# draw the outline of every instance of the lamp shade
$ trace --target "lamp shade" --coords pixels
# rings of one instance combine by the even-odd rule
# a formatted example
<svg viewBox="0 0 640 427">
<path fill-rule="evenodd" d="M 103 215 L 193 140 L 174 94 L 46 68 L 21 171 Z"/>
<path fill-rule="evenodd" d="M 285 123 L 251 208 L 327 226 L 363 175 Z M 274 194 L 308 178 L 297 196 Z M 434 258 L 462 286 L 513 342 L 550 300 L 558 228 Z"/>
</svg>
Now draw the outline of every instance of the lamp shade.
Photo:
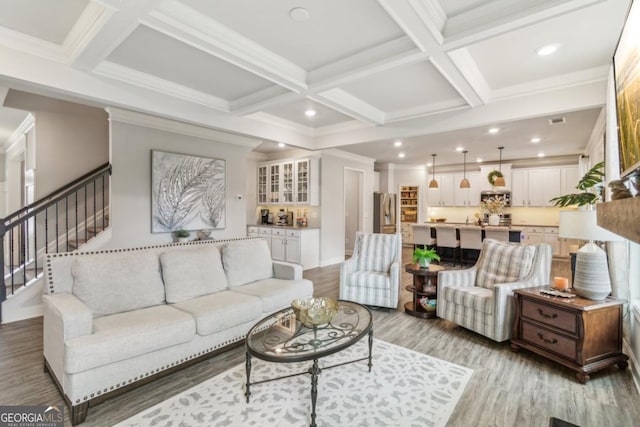
<svg viewBox="0 0 640 427">
<path fill-rule="evenodd" d="M 576 210 L 574 211 L 560 211 L 559 216 L 559 237 L 564 238 L 576 239 L 590 241 L 622 241 L 622 237 L 607 230 L 597 225 L 597 212 L 594 210 Z"/>
</svg>

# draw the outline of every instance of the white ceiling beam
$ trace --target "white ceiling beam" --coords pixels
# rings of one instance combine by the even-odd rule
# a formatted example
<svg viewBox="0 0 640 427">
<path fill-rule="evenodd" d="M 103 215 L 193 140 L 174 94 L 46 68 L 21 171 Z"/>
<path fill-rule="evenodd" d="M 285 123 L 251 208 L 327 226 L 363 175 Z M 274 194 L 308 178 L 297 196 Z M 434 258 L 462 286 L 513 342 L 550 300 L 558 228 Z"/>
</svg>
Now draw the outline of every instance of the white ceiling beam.
<svg viewBox="0 0 640 427">
<path fill-rule="evenodd" d="M 103 6 L 103 10 L 89 10 L 78 25 L 76 40 L 69 42 L 72 58 L 72 66 L 82 70 L 91 71 L 106 58 L 138 27 L 140 18 L 146 16 L 160 0 L 119 1 L 115 0 L 102 0 L 98 2 Z M 90 25 L 92 20 L 99 25 L 95 28 L 85 28 Z"/>
<path fill-rule="evenodd" d="M 373 124 L 380 125 L 384 123 L 385 118 L 385 114 L 381 111 L 369 104 L 341 89 L 335 88 L 327 91 L 321 92 L 316 95 L 311 94 L 307 96 L 314 101 L 357 119 Z"/>
<path fill-rule="evenodd" d="M 359 79 L 402 66 L 409 65 L 427 60 L 427 55 L 415 47 L 408 38 L 402 37 L 392 41 L 361 52 L 317 70 L 312 71 L 309 75 L 309 92 L 317 92 L 344 85 Z"/>
<path fill-rule="evenodd" d="M 277 85 L 274 85 L 234 100 L 230 104 L 232 113 L 236 115 L 248 115 L 269 107 L 286 103 L 294 100 L 300 98 L 300 95 L 294 92 L 289 91 Z"/>
<path fill-rule="evenodd" d="M 528 0 L 530 7 L 523 7 L 522 3 L 511 0 L 494 0 L 482 6 L 448 19 L 444 31 L 444 50 L 450 50 L 467 46 L 495 36 L 562 15 L 607 0 Z"/>
<path fill-rule="evenodd" d="M 422 51 L 429 55 L 433 64 L 454 89 L 472 106 L 482 105 L 484 101 L 484 87 L 475 87 L 473 83 L 480 81 L 478 77 L 467 79 L 445 52 L 440 43 L 440 37 L 434 36 L 432 30 L 440 26 L 442 18 L 437 14 L 424 12 L 425 6 L 431 3 L 424 1 L 402 0 L 378 0 L 389 14 Z M 418 13 L 416 9 L 423 11 Z"/>
<path fill-rule="evenodd" d="M 414 119 L 401 122 L 394 122 L 393 126 L 381 126 L 361 129 L 336 135 L 317 136 L 315 140 L 317 149 L 335 148 L 344 145 L 370 141 L 377 141 L 394 138 L 407 138 L 423 135 L 428 135 L 468 128 L 491 125 L 529 118 L 544 116 L 602 106 L 605 102 L 606 86 L 606 81 L 599 81 L 582 85 L 543 92 L 517 98 L 505 99 L 476 107 L 436 115 L 424 116 Z"/>
<path fill-rule="evenodd" d="M 89 46 L 92 41 L 100 32 L 112 17 L 115 12 L 114 8 L 109 8 L 94 2 L 89 2 L 73 26 L 63 43 L 63 48 L 66 52 L 69 63 L 74 62 Z"/>
<path fill-rule="evenodd" d="M 264 48 L 260 45 L 205 16 L 174 0 L 169 0 L 162 3 L 145 18 L 141 20 L 143 24 L 239 67 L 256 75 L 280 85 L 295 92 L 301 92 L 307 89 L 307 74 L 305 70 L 282 57 Z"/>
</svg>

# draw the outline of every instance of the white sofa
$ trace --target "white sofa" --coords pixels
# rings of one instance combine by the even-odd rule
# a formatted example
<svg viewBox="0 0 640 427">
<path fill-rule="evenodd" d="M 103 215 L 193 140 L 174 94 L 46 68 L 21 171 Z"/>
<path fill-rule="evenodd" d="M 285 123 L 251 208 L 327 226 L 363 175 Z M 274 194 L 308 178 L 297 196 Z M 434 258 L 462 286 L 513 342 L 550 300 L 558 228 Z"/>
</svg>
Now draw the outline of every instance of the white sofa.
<svg viewBox="0 0 640 427">
<path fill-rule="evenodd" d="M 267 243 L 261 239 L 238 239 L 231 241 L 209 241 L 101 251 L 51 254 L 47 256 L 45 267 L 44 355 L 46 368 L 55 380 L 72 412 L 71 418 L 74 425 L 85 420 L 89 405 L 102 401 L 126 387 L 176 369 L 180 365 L 200 360 L 244 339 L 246 333 L 259 319 L 288 306 L 293 299 L 311 297 L 314 285 L 303 277 L 301 265 L 272 261 Z"/>
</svg>

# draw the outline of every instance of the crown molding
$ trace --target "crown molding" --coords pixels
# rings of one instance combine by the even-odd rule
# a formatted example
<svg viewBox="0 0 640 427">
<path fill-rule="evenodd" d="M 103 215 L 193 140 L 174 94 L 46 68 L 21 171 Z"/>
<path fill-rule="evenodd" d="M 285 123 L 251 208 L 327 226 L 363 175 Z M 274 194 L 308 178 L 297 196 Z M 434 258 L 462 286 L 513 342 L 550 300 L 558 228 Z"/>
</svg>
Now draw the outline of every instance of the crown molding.
<svg viewBox="0 0 640 427">
<path fill-rule="evenodd" d="M 329 155 L 335 157 L 361 162 L 373 165 L 375 163 L 375 159 L 360 155 L 348 152 L 335 148 L 321 150 L 322 155 Z"/>
<path fill-rule="evenodd" d="M 380 125 L 384 123 L 385 115 L 382 111 L 365 102 L 345 91 L 339 88 L 335 88 L 327 91 L 321 92 L 316 95 L 309 95 L 308 97 L 313 100 L 328 107 L 332 108 L 344 114 L 364 121 L 373 124 Z"/>
<path fill-rule="evenodd" d="M 461 110 L 468 109 L 469 105 L 465 102 L 461 100 L 450 100 L 414 107 L 402 110 L 398 110 L 391 113 L 387 113 L 385 119 L 385 124 L 418 118 L 426 116 L 439 114 Z"/>
<path fill-rule="evenodd" d="M 164 131 L 201 138 L 213 141 L 237 145 L 253 149 L 260 144 L 262 140 L 232 134 L 212 129 L 177 121 L 114 107 L 107 107 L 106 110 L 109 115 L 109 120 L 119 122 L 132 124 Z"/>
<path fill-rule="evenodd" d="M 313 128 L 308 127 L 295 122 L 278 117 L 268 113 L 261 112 L 257 112 L 246 116 L 248 118 L 252 119 L 275 126 L 299 133 L 312 137 L 314 136 Z"/>
<path fill-rule="evenodd" d="M 5 46 L 11 49 L 20 51 L 46 59 L 61 63 L 67 63 L 67 56 L 65 51 L 61 45 L 53 43 L 22 33 L 17 32 L 0 26 L 0 44 Z"/>
<path fill-rule="evenodd" d="M 442 33 L 447 21 L 447 17 L 439 2 L 436 0 L 409 0 L 409 3 L 417 15 L 425 26 L 430 32 L 432 36 L 439 44 L 443 44 L 444 38 Z"/>
<path fill-rule="evenodd" d="M 226 100 L 168 81 L 146 73 L 142 72 L 108 61 L 102 61 L 93 71 L 94 73 L 101 76 L 111 78 L 122 82 L 141 87 L 164 94 L 168 94 L 187 101 L 225 112 L 230 112 L 230 105 Z"/>
</svg>

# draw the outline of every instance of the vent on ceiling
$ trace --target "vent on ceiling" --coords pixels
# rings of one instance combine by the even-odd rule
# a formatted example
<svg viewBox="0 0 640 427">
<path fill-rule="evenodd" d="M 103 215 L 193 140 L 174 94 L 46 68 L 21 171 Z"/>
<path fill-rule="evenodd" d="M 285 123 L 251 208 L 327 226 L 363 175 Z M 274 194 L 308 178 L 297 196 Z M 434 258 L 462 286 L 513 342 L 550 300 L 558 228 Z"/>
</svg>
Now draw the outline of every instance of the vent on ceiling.
<svg viewBox="0 0 640 427">
<path fill-rule="evenodd" d="M 549 120 L 550 125 L 553 125 L 562 124 L 566 123 L 566 119 L 563 115 L 563 117 L 559 117 L 551 118 Z"/>
</svg>

